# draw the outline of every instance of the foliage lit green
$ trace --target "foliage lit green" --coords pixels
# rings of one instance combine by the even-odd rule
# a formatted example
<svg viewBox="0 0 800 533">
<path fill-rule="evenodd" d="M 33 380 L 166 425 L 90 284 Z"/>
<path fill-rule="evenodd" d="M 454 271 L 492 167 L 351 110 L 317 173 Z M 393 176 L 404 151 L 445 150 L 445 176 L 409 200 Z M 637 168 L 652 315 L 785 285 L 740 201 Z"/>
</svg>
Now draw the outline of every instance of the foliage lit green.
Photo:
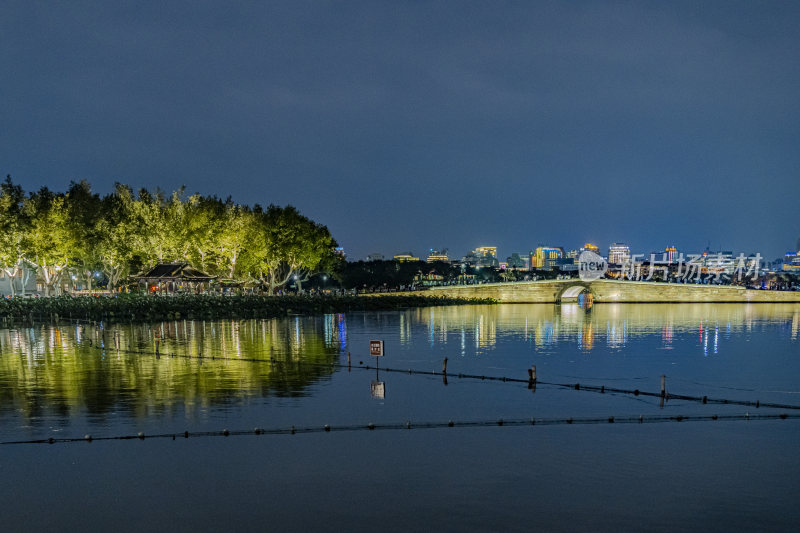
<svg viewBox="0 0 800 533">
<path fill-rule="evenodd" d="M 66 193 L 55 193 L 46 188 L 27 194 L 8 177 L 0 186 L 0 268 L 10 277 L 22 271 L 34 271 L 43 284 L 45 295 L 54 294 L 65 275 L 73 276 L 83 286 L 89 288 L 101 277 L 112 290 L 125 283 L 129 276 L 164 262 L 186 262 L 214 276 L 265 288 L 270 294 L 293 279 L 299 285 L 323 263 L 330 263 L 336 244 L 327 228 L 303 216 L 292 206 L 280 207 L 272 205 L 266 208 L 236 204 L 229 199 L 197 195 L 185 196 L 183 188 L 169 195 L 142 189 L 136 193 L 126 185 L 116 184 L 113 192 L 103 197 L 92 192 L 88 182 L 72 183 Z"/>
</svg>

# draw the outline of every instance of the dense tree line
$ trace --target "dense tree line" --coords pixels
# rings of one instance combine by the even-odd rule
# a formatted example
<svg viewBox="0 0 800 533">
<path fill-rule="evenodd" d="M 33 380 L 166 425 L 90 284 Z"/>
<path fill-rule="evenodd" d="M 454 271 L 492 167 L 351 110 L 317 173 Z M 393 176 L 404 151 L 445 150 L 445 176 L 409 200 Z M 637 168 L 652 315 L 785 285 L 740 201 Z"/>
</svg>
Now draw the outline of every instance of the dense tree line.
<svg viewBox="0 0 800 533">
<path fill-rule="evenodd" d="M 127 282 L 129 276 L 159 263 L 181 261 L 221 278 L 257 284 L 272 293 L 292 279 L 300 283 L 321 266 L 335 261 L 335 242 L 327 228 L 303 216 L 292 206 L 249 206 L 198 194 L 186 197 L 183 189 L 168 194 L 141 189 L 136 193 L 127 185 L 117 184 L 110 194 L 103 196 L 93 193 L 88 182 L 72 183 L 65 193 L 49 191 L 46 187 L 28 194 L 8 176 L 0 187 L 0 268 L 9 276 L 34 271 L 45 286 L 45 294 L 50 295 L 65 275 L 75 276 L 89 288 L 100 271 L 112 290 Z"/>
</svg>

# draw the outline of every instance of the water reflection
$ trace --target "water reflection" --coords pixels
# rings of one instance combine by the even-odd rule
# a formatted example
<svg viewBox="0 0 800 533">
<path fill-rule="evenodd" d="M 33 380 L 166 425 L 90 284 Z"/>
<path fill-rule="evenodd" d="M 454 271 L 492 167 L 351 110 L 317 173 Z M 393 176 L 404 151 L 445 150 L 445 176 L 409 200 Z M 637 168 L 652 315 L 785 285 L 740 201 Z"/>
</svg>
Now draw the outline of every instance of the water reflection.
<svg viewBox="0 0 800 533">
<path fill-rule="evenodd" d="M 728 339 L 732 331 L 749 331 L 767 324 L 786 324 L 793 340 L 797 340 L 800 329 L 800 308 L 795 304 L 605 304 L 587 308 L 575 304 L 558 306 L 540 305 L 512 305 L 453 307 L 410 310 L 400 315 L 400 344 L 411 345 L 415 334 L 422 333 L 411 324 L 425 324 L 425 334 L 431 346 L 437 343 L 446 343 L 448 334 L 457 334 L 463 355 L 468 344 L 480 350 L 496 347 L 500 335 L 520 336 L 536 347 L 545 348 L 563 342 L 576 342 L 580 350 L 591 351 L 600 344 L 611 348 L 623 348 L 633 336 L 659 335 L 663 349 L 672 349 L 677 336 L 693 332 L 697 334 L 705 354 L 719 353 L 721 335 Z"/>
<path fill-rule="evenodd" d="M 427 364 L 433 356 L 439 361 L 444 356 L 468 358 L 494 352 L 484 364 L 474 357 L 472 365 L 516 365 L 512 358 L 526 349 L 569 354 L 576 349 L 584 354 L 622 351 L 636 339 L 647 338 L 647 345 L 671 350 L 673 355 L 690 352 L 712 358 L 733 346 L 732 342 L 748 342 L 748 332 L 763 330 L 794 343 L 800 329 L 800 306 L 793 304 L 687 304 L 661 305 L 607 304 L 584 308 L 574 305 L 507 305 L 444 307 L 349 315 L 351 332 L 344 315 L 241 321 L 176 321 L 134 326 L 43 326 L 0 330 L 0 417 L 17 417 L 34 426 L 47 419 L 86 416 L 102 419 L 116 413 L 140 419 L 159 414 L 177 414 L 191 419 L 210 408 L 241 404 L 251 398 L 311 396 L 314 384 L 331 378 L 339 355 L 351 349 L 348 335 L 356 336 L 355 354 L 366 349 L 365 338 L 384 338 L 399 345 L 391 363 L 405 359 L 409 368 Z"/>
<path fill-rule="evenodd" d="M 70 418 L 83 413 L 98 419 L 119 411 L 138 418 L 179 410 L 191 419 L 199 409 L 240 401 L 253 396 L 301 396 L 312 383 L 329 377 L 338 355 L 346 346 L 346 323 L 343 315 L 327 315 L 323 317 L 283 320 L 204 322 L 178 321 L 136 326 L 41 326 L 30 328 L 0 330 L 0 416 L 13 412 L 32 423 L 47 416 Z M 265 360 L 257 363 L 243 363 L 235 360 L 244 358 Z"/>
</svg>

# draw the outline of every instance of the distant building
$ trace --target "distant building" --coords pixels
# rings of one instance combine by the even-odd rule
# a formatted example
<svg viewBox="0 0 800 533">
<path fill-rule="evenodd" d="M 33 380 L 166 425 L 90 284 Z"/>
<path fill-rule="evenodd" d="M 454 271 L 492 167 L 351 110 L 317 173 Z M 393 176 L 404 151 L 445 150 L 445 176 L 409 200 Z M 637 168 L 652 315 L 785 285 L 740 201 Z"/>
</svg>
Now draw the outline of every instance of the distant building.
<svg viewBox="0 0 800 533">
<path fill-rule="evenodd" d="M 420 261 L 420 258 L 413 255 L 411 251 L 407 253 L 404 253 L 396 255 L 392 258 L 396 261 L 403 262 Z"/>
<path fill-rule="evenodd" d="M 564 254 L 563 249 L 559 247 L 539 246 L 531 256 L 532 268 L 540 268 L 549 269 L 560 264 L 564 258 Z"/>
<path fill-rule="evenodd" d="M 383 254 L 379 253 L 371 253 L 366 257 L 366 261 L 370 262 L 377 261 L 384 261 L 385 259 Z"/>
<path fill-rule="evenodd" d="M 435 270 L 427 273 L 419 272 L 414 276 L 414 285 L 420 286 L 432 286 L 441 285 L 444 280 L 444 275 L 438 274 Z"/>
<path fill-rule="evenodd" d="M 600 251 L 599 247 L 597 245 L 590 243 L 585 243 L 582 248 L 581 251 L 590 251 L 594 253 L 599 255 Z"/>
<path fill-rule="evenodd" d="M 665 249 L 665 260 L 669 262 L 669 263 L 673 263 L 678 261 L 678 249 L 674 246 L 670 246 Z"/>
<path fill-rule="evenodd" d="M 508 268 L 515 269 L 523 269 L 528 270 L 530 264 L 529 257 L 524 257 L 517 253 L 512 253 L 512 255 L 506 259 L 506 263 Z"/>
<path fill-rule="evenodd" d="M 784 258 L 783 269 L 784 271 L 795 272 L 800 272 L 800 251 L 794 253 L 787 253 Z"/>
<path fill-rule="evenodd" d="M 566 253 L 566 257 L 575 260 L 576 262 L 580 255 L 580 254 L 583 249 L 579 250 L 573 249 Z"/>
<path fill-rule="evenodd" d="M 429 254 L 426 259 L 426 262 L 430 263 L 437 262 L 449 262 L 449 257 L 447 253 L 447 249 L 444 249 L 441 251 L 431 249 Z"/>
<path fill-rule="evenodd" d="M 629 246 L 622 243 L 613 243 L 609 248 L 608 259 L 608 263 L 621 265 L 629 262 L 631 257 Z"/>
<path fill-rule="evenodd" d="M 497 254 L 497 246 L 485 246 L 474 249 L 475 254 L 483 257 L 487 257 L 491 256 L 496 258 Z"/>
<path fill-rule="evenodd" d="M 499 261 L 496 256 L 497 251 L 497 247 L 487 246 L 477 248 L 462 258 L 462 262 L 473 266 L 482 267 L 499 267 Z"/>
<path fill-rule="evenodd" d="M 702 258 L 704 267 L 701 271 L 705 273 L 709 273 L 718 275 L 725 274 L 732 274 L 734 271 L 737 264 L 732 251 L 720 251 L 715 253 L 703 253 Z"/>
</svg>

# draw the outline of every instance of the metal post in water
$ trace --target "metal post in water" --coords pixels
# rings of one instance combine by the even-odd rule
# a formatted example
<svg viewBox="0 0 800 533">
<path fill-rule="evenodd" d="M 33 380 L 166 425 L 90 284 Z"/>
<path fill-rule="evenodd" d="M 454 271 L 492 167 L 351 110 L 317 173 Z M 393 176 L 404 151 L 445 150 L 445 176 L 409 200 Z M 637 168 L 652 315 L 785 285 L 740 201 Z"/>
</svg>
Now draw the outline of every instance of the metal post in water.
<svg viewBox="0 0 800 533">
<path fill-rule="evenodd" d="M 442 372 L 445 376 L 447 372 L 447 365 L 448 359 L 446 356 L 443 360 Z"/>
</svg>

